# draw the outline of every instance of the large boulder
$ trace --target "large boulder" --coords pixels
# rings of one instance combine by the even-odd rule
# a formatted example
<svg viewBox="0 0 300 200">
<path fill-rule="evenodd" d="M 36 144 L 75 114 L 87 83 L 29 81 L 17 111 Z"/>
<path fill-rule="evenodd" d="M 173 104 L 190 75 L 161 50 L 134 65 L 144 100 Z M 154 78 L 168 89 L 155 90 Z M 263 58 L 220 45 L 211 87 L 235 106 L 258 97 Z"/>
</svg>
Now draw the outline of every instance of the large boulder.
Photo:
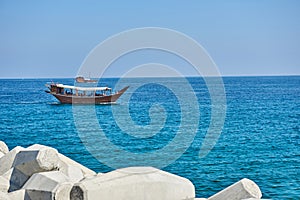
<svg viewBox="0 0 300 200">
<path fill-rule="evenodd" d="M 5 173 L 13 167 L 13 164 L 16 156 L 21 150 L 25 150 L 24 149 L 23 147 L 16 146 L 18 147 L 16 147 L 7 153 L 2 157 L 0 159 L 0 175 L 4 174 Z"/>
<path fill-rule="evenodd" d="M 258 186 L 252 181 L 248 179 L 245 178 L 241 180 L 232 185 L 217 193 L 209 198 L 207 199 L 210 200 L 237 200 L 253 198 L 256 199 L 260 199 L 262 196 L 262 194 Z"/>
<path fill-rule="evenodd" d="M 61 171 L 67 175 L 69 174 L 73 174 L 74 175 L 73 171 L 77 171 L 74 167 L 78 168 L 81 170 L 84 177 L 87 177 L 96 175 L 96 173 L 88 168 L 73 160 L 67 157 L 62 154 L 58 153 L 59 160 L 58 165 L 58 170 Z M 35 144 L 27 148 L 29 150 L 39 150 L 47 148 L 52 148 L 50 147 L 38 144 Z M 74 179 L 80 179 L 82 178 L 81 175 L 76 175 L 78 176 Z"/>
<path fill-rule="evenodd" d="M 121 199 L 139 200 L 143 199 L 150 200 L 155 200 L 160 199 L 167 200 L 171 200 L 194 199 L 195 195 L 195 190 L 193 184 L 187 179 L 150 167 L 133 167 L 129 168 L 121 169 L 104 174 L 101 174 L 92 178 L 88 178 L 74 185 L 71 191 L 70 196 L 71 200 L 92 200 L 96 199 L 107 200 L 123 200 Z"/>
<path fill-rule="evenodd" d="M 22 188 L 26 190 L 26 194 L 29 198 L 33 200 L 37 199 L 46 200 L 68 200 L 70 199 L 69 195 L 72 188 L 73 184 L 69 182 L 69 178 L 62 173 L 63 172 L 55 171 L 50 171 L 52 172 L 47 172 L 37 173 L 31 176 L 31 177 Z"/>
<path fill-rule="evenodd" d="M 13 166 L 21 171 L 25 174 L 27 175 L 31 175 L 34 173 L 38 172 L 49 171 L 55 169 L 57 169 L 58 165 L 59 158 L 58 157 L 58 151 L 52 148 L 44 148 L 46 149 L 37 150 L 25 149 L 20 151 L 16 156 L 14 161 Z"/>
<path fill-rule="evenodd" d="M 25 183 L 34 173 L 56 170 L 58 166 L 58 152 L 54 149 L 50 148 L 47 148 L 39 150 L 35 150 L 25 149 L 20 151 L 15 157 L 14 161 L 12 165 L 13 166 L 13 170 L 10 179 L 10 185 L 9 192 L 11 192 L 20 189 Z"/>
</svg>

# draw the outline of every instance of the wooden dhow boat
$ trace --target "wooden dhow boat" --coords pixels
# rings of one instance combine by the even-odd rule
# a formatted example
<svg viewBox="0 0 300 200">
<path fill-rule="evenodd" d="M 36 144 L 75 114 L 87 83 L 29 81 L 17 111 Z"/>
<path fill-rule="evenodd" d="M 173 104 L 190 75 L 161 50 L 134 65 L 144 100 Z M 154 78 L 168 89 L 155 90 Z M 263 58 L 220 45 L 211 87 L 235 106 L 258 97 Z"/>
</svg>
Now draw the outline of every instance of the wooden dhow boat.
<svg viewBox="0 0 300 200">
<path fill-rule="evenodd" d="M 80 87 L 61 84 L 56 83 L 53 83 L 45 85 L 50 89 L 45 91 L 58 99 L 62 104 L 108 104 L 115 103 L 119 98 L 129 87 L 129 86 L 126 87 L 114 93 L 111 88 L 107 87 Z"/>
</svg>

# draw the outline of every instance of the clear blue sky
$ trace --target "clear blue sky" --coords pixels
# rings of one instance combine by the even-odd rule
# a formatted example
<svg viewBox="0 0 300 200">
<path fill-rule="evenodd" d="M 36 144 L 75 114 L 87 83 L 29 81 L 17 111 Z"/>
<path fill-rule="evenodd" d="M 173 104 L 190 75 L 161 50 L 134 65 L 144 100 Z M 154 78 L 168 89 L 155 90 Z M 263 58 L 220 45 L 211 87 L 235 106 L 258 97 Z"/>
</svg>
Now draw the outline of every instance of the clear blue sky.
<svg viewBox="0 0 300 200">
<path fill-rule="evenodd" d="M 87 54 L 100 42 L 112 35 L 128 29 L 142 27 L 163 27 L 177 30 L 186 34 L 198 41 L 208 52 L 216 63 L 222 75 L 300 75 L 300 0 L 282 0 L 220 1 L 210 0 L 170 1 L 86 1 L 66 0 L 62 1 L 0 0 L 0 77 L 74 77 Z"/>
</svg>

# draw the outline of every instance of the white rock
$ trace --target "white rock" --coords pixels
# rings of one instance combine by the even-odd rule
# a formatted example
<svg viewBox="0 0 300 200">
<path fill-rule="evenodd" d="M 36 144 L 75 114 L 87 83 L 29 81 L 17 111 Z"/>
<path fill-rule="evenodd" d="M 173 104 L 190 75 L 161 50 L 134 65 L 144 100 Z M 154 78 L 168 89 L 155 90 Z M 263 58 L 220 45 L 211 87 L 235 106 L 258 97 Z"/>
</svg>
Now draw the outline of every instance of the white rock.
<svg viewBox="0 0 300 200">
<path fill-rule="evenodd" d="M 69 182 L 69 178 L 62 173 L 63 172 L 56 171 L 52 171 L 50 172 L 44 172 L 35 174 L 31 176 L 31 177 L 22 188 L 26 190 L 26 193 L 30 199 L 52 200 L 70 200 L 69 195 L 72 188 L 73 184 Z"/>
<path fill-rule="evenodd" d="M 67 157 L 62 154 L 58 153 L 59 159 L 59 164 L 58 168 L 63 171 L 67 170 L 62 168 L 72 165 L 70 166 L 73 166 L 79 168 L 82 172 L 85 178 L 86 177 L 92 176 L 96 175 L 96 173 L 88 168 L 73 160 Z M 29 150 L 39 150 L 47 148 L 52 148 L 50 147 L 38 144 L 35 144 L 27 148 Z"/>
<path fill-rule="evenodd" d="M 252 198 L 248 198 L 244 199 L 241 200 L 260 200 L 262 199 Z"/>
<path fill-rule="evenodd" d="M 0 192 L 0 200 L 10 200 L 7 193 Z"/>
<path fill-rule="evenodd" d="M 7 193 L 9 189 L 10 185 L 9 179 L 8 181 L 6 178 L 5 178 L 1 176 L 0 177 L 0 192 L 2 192 Z"/>
<path fill-rule="evenodd" d="M 55 149 L 51 148 L 47 149 L 35 150 L 21 150 L 16 156 L 14 161 L 13 166 L 14 167 L 18 169 L 26 175 L 30 176 L 34 173 L 38 172 L 49 171 L 55 169 L 57 169 L 58 165 L 59 158 L 58 157 L 58 153 Z"/>
<path fill-rule="evenodd" d="M 248 198 L 246 199 L 241 199 L 244 200 L 271 200 L 269 199 L 264 199 L 252 198 Z"/>
<path fill-rule="evenodd" d="M 6 144 L 2 141 L 0 141 L 0 153 L 1 151 L 4 155 L 5 154 L 9 152 L 9 150 Z"/>
<path fill-rule="evenodd" d="M 262 196 L 262 194 L 258 186 L 252 181 L 248 179 L 245 178 L 241 180 L 232 185 L 217 193 L 209 198 L 207 199 L 212 200 L 240 200 L 249 198 L 260 199 Z"/>
<path fill-rule="evenodd" d="M 10 200 L 25 200 L 25 199 L 27 200 L 26 193 L 25 189 L 21 189 L 13 192 L 8 193 L 8 196 Z"/>
<path fill-rule="evenodd" d="M 73 186 L 73 184 L 69 182 L 67 182 L 59 184 L 57 188 L 55 194 L 55 196 L 54 200 L 70 200 L 70 193 Z"/>
<path fill-rule="evenodd" d="M 15 157 L 20 151 L 24 149 L 24 148 L 17 146 L 2 157 L 0 159 L 0 175 L 4 174 L 6 172 L 11 168 L 12 168 Z"/>
<path fill-rule="evenodd" d="M 84 176 L 84 177 L 88 177 L 96 175 L 96 173 L 92 170 L 91 170 L 88 168 L 67 157 L 61 154 L 59 154 L 60 163 L 59 164 L 59 168 L 61 168 L 67 165 L 69 165 L 79 168 L 82 172 Z"/>
<path fill-rule="evenodd" d="M 48 149 L 44 148 L 46 149 L 36 150 L 27 150 L 29 149 L 22 150 L 16 155 L 13 164 L 14 169 L 10 178 L 10 185 L 9 192 L 11 192 L 20 189 L 30 177 L 32 175 L 35 173 L 54 170 L 57 169 L 59 159 L 58 158 L 58 153 L 56 150 L 52 149 Z"/>
<path fill-rule="evenodd" d="M 7 172 L 0 176 L 0 191 L 4 192 L 5 193 L 9 192 L 10 184 L 10 182 L 14 168 L 11 168 L 11 169 L 7 171 Z"/>
<path fill-rule="evenodd" d="M 244 200 L 272 200 L 270 199 L 261 199 L 253 198 L 249 198 L 247 199 L 241 199 Z"/>
<path fill-rule="evenodd" d="M 81 169 L 72 165 L 64 164 L 66 163 L 61 163 L 61 167 L 60 165 L 59 170 L 60 171 L 64 174 L 69 178 L 70 182 L 74 183 L 78 182 L 84 178 L 84 176 Z"/>
<path fill-rule="evenodd" d="M 56 149 L 51 147 L 39 144 L 35 144 L 33 145 L 32 145 L 26 148 L 28 150 L 37 150 L 48 149 L 52 149 L 56 150 Z"/>
<path fill-rule="evenodd" d="M 132 167 L 113 171 L 105 174 L 94 176 L 96 177 L 86 179 L 74 185 L 70 194 L 71 200 L 92 200 L 96 199 L 107 200 L 123 200 L 121 199 L 139 200 L 143 199 L 150 200 L 171 200 L 194 199 L 195 195 L 195 190 L 193 184 L 187 179 L 150 167 Z"/>
<path fill-rule="evenodd" d="M 58 152 L 58 156 L 59 158 L 57 166 L 58 170 L 65 174 L 70 180 L 72 183 L 78 182 L 84 178 L 83 171 L 92 171 L 85 167 L 66 157 L 59 153 Z M 27 148 L 25 149 L 27 150 L 36 150 L 53 149 L 56 151 L 54 148 L 38 144 L 35 144 Z M 94 174 L 93 170 L 90 174 Z M 61 160 L 65 160 L 65 162 L 64 162 Z M 67 163 L 72 163 L 70 164 Z"/>
</svg>

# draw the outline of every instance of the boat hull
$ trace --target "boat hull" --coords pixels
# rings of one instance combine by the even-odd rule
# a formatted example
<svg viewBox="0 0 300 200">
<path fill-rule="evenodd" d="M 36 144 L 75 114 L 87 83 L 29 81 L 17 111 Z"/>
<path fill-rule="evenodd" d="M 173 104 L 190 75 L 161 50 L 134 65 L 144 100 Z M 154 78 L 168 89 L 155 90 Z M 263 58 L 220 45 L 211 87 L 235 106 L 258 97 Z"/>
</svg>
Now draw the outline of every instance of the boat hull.
<svg viewBox="0 0 300 200">
<path fill-rule="evenodd" d="M 61 102 L 59 103 L 66 104 L 106 104 L 115 103 L 119 98 L 128 88 L 128 86 L 126 87 L 114 94 L 105 96 L 84 96 L 68 95 L 58 94 L 50 92 L 50 94 L 51 94 Z"/>
</svg>

